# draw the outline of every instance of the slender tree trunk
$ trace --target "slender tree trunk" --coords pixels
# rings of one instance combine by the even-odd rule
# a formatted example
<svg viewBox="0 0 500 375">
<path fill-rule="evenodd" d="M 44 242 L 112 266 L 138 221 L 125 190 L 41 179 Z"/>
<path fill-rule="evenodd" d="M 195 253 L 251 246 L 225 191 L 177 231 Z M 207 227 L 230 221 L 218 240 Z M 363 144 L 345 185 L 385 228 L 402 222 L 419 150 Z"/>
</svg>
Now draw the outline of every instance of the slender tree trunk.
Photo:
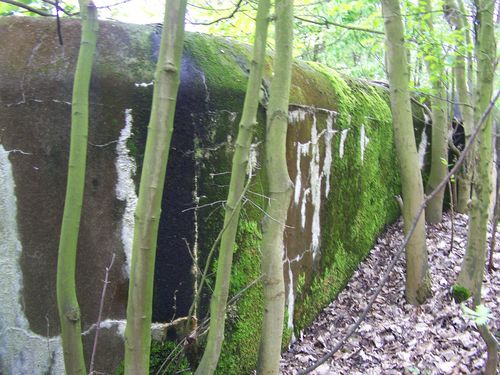
<svg viewBox="0 0 500 375">
<path fill-rule="evenodd" d="M 285 302 L 285 293 L 283 273 L 283 237 L 288 208 L 289 208 L 293 185 L 289 177 L 286 159 L 286 140 L 288 121 L 288 109 L 292 67 L 293 35 L 293 0 L 276 0 L 275 6 L 276 22 L 275 32 L 276 44 L 276 53 L 273 68 L 274 75 L 271 85 L 267 115 L 266 160 L 267 177 L 269 184 L 269 202 L 266 215 L 263 221 L 262 265 L 265 304 L 263 324 L 261 334 L 257 370 L 257 374 L 264 375 L 278 374 L 281 349 Z"/>
<path fill-rule="evenodd" d="M 458 99 L 464 132 L 465 144 L 474 130 L 474 119 L 471 95 L 472 91 L 471 83 L 473 82 L 472 77 L 472 68 L 467 68 L 467 60 L 473 58 L 469 54 L 469 49 L 471 45 L 469 32 L 467 28 L 467 21 L 466 16 L 462 13 L 465 9 L 462 1 L 458 6 L 454 0 L 446 0 L 445 7 L 446 18 L 452 29 L 457 30 L 461 30 L 464 37 L 464 40 L 458 51 L 453 69 L 456 81 L 456 86 L 457 96 L 454 100 Z M 457 177 L 458 185 L 458 197 L 456 210 L 461 213 L 468 213 L 468 206 L 471 196 L 471 188 L 473 167 L 472 163 L 473 159 L 474 151 L 471 151 L 467 157 Z"/>
<path fill-rule="evenodd" d="M 468 242 L 465 256 L 455 288 L 464 289 L 473 296 L 473 303 L 475 307 L 481 304 L 481 291 L 486 258 L 487 230 L 491 192 L 492 130 L 492 115 L 490 114 L 479 134 L 477 143 L 477 154 L 475 167 L 473 195 L 470 211 Z M 494 0 L 476 0 L 475 5 L 478 11 L 476 20 L 478 26 L 476 52 L 477 65 L 476 102 L 474 116 L 476 123 L 488 106 L 492 97 L 496 54 L 496 49 L 493 20 Z M 486 325 L 477 327 L 487 346 L 488 353 L 485 371 L 486 375 L 496 375 L 498 366 L 498 344 Z"/>
<path fill-rule="evenodd" d="M 61 333 L 66 373 L 70 375 L 80 374 L 84 375 L 86 372 L 81 335 L 81 321 L 79 305 L 76 294 L 75 275 L 78 235 L 80 226 L 81 209 L 83 200 L 85 180 L 88 131 L 88 101 L 90 81 L 96 44 L 98 26 L 97 15 L 97 9 L 92 1 L 80 0 L 79 3 L 82 23 L 80 48 L 74 78 L 72 104 L 71 138 L 66 194 L 59 246 L 56 283 L 58 309 L 61 325 Z"/>
<path fill-rule="evenodd" d="M 494 261 L 494 257 L 496 246 L 496 236 L 499 219 L 500 213 L 500 197 L 499 192 L 500 192 L 499 188 L 500 180 L 500 170 L 499 166 L 500 160 L 497 159 L 496 165 L 495 164 L 496 172 L 495 197 L 495 202 L 492 221 L 492 234 L 489 246 L 489 254 L 488 265 L 487 269 L 490 274 L 495 270 Z M 496 158 L 500 158 L 498 154 Z"/>
<path fill-rule="evenodd" d="M 435 188 L 445 177 L 447 173 L 448 157 L 448 136 L 447 97 L 445 84 L 446 76 L 443 63 L 444 59 L 441 52 L 441 45 L 437 46 L 430 44 L 430 48 L 423 47 L 427 54 L 437 57 L 437 61 L 426 60 L 427 69 L 432 87 L 433 93 L 431 100 L 432 117 L 431 164 L 430 175 L 427 184 L 426 189 L 428 193 L 432 192 Z M 426 217 L 428 222 L 433 224 L 441 222 L 443 209 L 444 189 L 440 189 L 442 190 L 430 200 L 426 208 Z M 434 29 L 432 15 L 432 7 L 431 0 L 420 0 L 419 5 L 428 12 L 428 17 L 424 18 L 429 35 L 434 35 Z"/>
<path fill-rule="evenodd" d="M 230 282 L 234 243 L 236 234 L 247 172 L 249 167 L 248 163 L 254 127 L 257 123 L 257 114 L 259 102 L 259 98 L 266 52 L 266 45 L 270 6 L 270 0 L 260 0 L 257 12 L 254 47 L 242 116 L 236 143 L 236 147 L 232 162 L 232 168 L 230 184 L 225 214 L 224 227 L 219 252 L 216 281 L 210 304 L 210 324 L 207 343 L 203 356 L 195 374 L 200 375 L 213 374 L 218 362 L 224 337 L 224 330 L 226 307 Z M 252 178 L 250 172 L 248 178 Z"/>
<path fill-rule="evenodd" d="M 467 250 L 458 279 L 458 285 L 464 287 L 474 296 L 476 304 L 480 304 L 480 293 L 483 276 L 486 253 L 486 239 L 489 203 L 491 194 L 491 172 L 492 150 L 492 118 L 491 113 L 479 134 L 476 147 L 477 153 L 473 194 L 470 215 Z M 495 46 L 493 18 L 494 1 L 490 0 L 477 1 L 479 29 L 477 44 L 477 58 L 478 64 L 476 102 L 474 116 L 477 123 L 482 114 L 489 104 L 492 96 L 494 76 Z"/>
<path fill-rule="evenodd" d="M 382 7 L 386 36 L 386 52 L 387 72 L 390 89 L 391 107 L 393 119 L 394 134 L 402 185 L 403 204 L 403 215 L 405 226 L 405 231 L 408 231 L 423 200 L 423 185 L 418 165 L 419 165 L 415 139 L 413 129 L 410 99 L 408 86 L 409 80 L 407 63 L 404 42 L 404 32 L 398 0 L 382 0 Z M 409 303 L 416 305 L 423 303 L 430 294 L 430 279 L 425 238 L 425 221 L 422 216 L 417 224 L 415 231 L 406 248 L 406 297 Z"/>
<path fill-rule="evenodd" d="M 165 177 L 173 125 L 180 73 L 180 67 L 184 36 L 184 20 L 187 0 L 166 0 L 165 11 L 160 50 L 155 75 L 155 81 L 147 139 L 135 218 L 135 223 L 127 311 L 127 323 L 125 333 L 125 375 L 143 375 L 149 373 L 149 367 L 154 269 L 158 228 Z"/>
</svg>

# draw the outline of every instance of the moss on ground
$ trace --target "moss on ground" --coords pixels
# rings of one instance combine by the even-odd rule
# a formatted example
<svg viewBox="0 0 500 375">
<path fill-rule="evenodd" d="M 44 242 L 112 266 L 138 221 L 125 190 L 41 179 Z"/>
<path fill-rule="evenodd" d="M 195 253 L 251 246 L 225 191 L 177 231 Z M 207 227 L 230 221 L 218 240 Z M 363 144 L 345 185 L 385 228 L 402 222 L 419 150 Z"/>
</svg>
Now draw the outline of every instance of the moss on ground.
<svg viewBox="0 0 500 375">
<path fill-rule="evenodd" d="M 452 291 L 452 295 L 454 299 L 457 303 L 461 303 L 469 299 L 472 295 L 471 291 L 463 285 L 457 284 L 453 286 Z"/>
</svg>

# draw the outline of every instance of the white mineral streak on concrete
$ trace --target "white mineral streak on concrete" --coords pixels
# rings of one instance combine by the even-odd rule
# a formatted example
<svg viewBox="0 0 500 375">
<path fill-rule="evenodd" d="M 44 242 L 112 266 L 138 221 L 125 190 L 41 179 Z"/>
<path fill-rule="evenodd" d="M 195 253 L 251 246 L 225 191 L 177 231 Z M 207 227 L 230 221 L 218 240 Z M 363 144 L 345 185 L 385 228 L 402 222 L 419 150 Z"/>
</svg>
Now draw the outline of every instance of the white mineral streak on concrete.
<svg viewBox="0 0 500 375">
<path fill-rule="evenodd" d="M 418 149 L 419 165 L 420 169 L 424 168 L 425 156 L 427 151 L 428 141 L 426 132 L 424 127 L 422 131 L 421 138 Z"/>
<path fill-rule="evenodd" d="M 313 113 L 313 120 L 311 132 L 311 145 L 312 143 L 311 151 L 310 174 L 311 201 L 313 206 L 312 225 L 312 247 L 313 261 L 315 260 L 319 247 L 319 243 L 321 230 L 320 225 L 321 190 L 321 176 L 319 170 L 319 161 L 320 157 L 319 142 L 319 137 L 317 131 L 317 122 L 316 115 Z"/>
<path fill-rule="evenodd" d="M 299 203 L 302 187 L 301 163 L 301 159 L 302 155 L 308 155 L 310 147 L 311 141 L 304 144 L 297 142 L 297 152 L 296 171 L 296 175 L 294 195 L 294 202 L 296 205 Z"/>
<path fill-rule="evenodd" d="M 152 81 L 148 83 L 145 82 L 141 83 L 134 83 L 135 87 L 143 87 L 143 88 L 154 85 L 154 81 Z"/>
<path fill-rule="evenodd" d="M 107 319 L 105 320 L 100 322 L 100 330 L 104 329 L 108 329 L 109 330 L 115 328 L 117 333 L 120 337 L 124 338 L 126 324 L 126 320 Z M 86 331 L 82 332 L 82 336 L 85 336 L 94 332 L 97 326 L 97 324 L 92 324 Z"/>
<path fill-rule="evenodd" d="M 195 301 L 199 301 L 197 297 L 198 291 L 199 269 L 199 228 L 198 213 L 199 203 L 200 199 L 198 195 L 199 187 L 199 168 L 198 161 L 195 161 L 196 165 L 195 168 L 194 179 L 193 200 L 195 207 L 193 215 L 194 217 L 194 233 L 193 254 L 193 263 L 191 271 L 194 276 L 194 281 L 193 292 L 195 296 Z M 193 312 L 196 316 L 198 309 L 198 303 L 195 303 L 194 310 Z"/>
<path fill-rule="evenodd" d="M 291 340 L 290 344 L 293 344 L 296 340 L 293 329 L 294 329 L 294 324 L 293 320 L 294 314 L 294 304 L 295 300 L 294 291 L 294 287 L 293 274 L 290 260 L 288 260 L 288 273 L 289 281 L 288 290 L 287 313 L 288 311 L 287 327 L 291 330 L 292 334 Z"/>
<path fill-rule="evenodd" d="M 310 112 L 302 108 L 298 108 L 290 111 L 288 116 L 289 118 L 289 122 L 293 124 L 305 121 L 307 114 L 310 113 Z"/>
<path fill-rule="evenodd" d="M 325 195 L 328 197 L 330 190 L 330 181 L 332 161 L 332 143 L 333 135 L 337 132 L 333 129 L 333 125 L 335 112 L 329 111 L 327 116 L 326 123 L 327 129 L 326 127 L 325 142 L 325 155 L 322 173 L 325 179 Z"/>
<path fill-rule="evenodd" d="M 22 252 L 22 248 L 17 229 L 17 206 L 15 194 L 15 186 L 11 164 L 8 158 L 8 153 L 0 144 L 0 213 L 0 268 L 2 272 L 0 279 L 0 373 L 7 375 L 37 375 L 46 373 L 55 374 L 64 374 L 63 356 L 60 337 L 47 338 L 36 334 L 30 330 L 29 324 L 24 314 L 20 301 L 22 301 L 21 293 L 23 288 L 22 281 L 22 272 L 20 268 L 19 261 Z"/>
<path fill-rule="evenodd" d="M 362 124 L 361 127 L 360 133 L 361 133 L 360 137 L 360 141 L 361 163 L 363 163 L 364 159 L 364 154 L 367 146 L 369 142 L 369 138 L 366 136 L 366 132 L 364 124 Z"/>
<path fill-rule="evenodd" d="M 304 194 L 302 199 L 301 210 L 301 227 L 304 228 L 305 228 L 306 218 L 306 205 L 308 197 L 310 194 L 311 190 L 312 189 L 308 188 L 304 190 Z"/>
<path fill-rule="evenodd" d="M 258 144 L 251 144 L 250 148 L 249 153 L 247 168 L 247 176 L 251 177 L 255 175 L 256 171 L 258 168 L 258 155 L 259 157 L 258 148 Z"/>
<path fill-rule="evenodd" d="M 195 69 L 200 75 L 201 80 L 204 88 L 205 93 L 205 97 L 204 99 L 205 103 L 209 103 L 210 97 L 210 95 L 207 83 L 206 77 L 203 71 L 195 68 Z"/>
<path fill-rule="evenodd" d="M 344 155 L 344 146 L 348 133 L 350 129 L 349 128 L 347 129 L 342 130 L 341 135 L 340 143 L 339 148 L 339 157 L 342 159 Z"/>
<path fill-rule="evenodd" d="M 132 246 L 134 231 L 134 215 L 137 203 L 137 198 L 135 184 L 133 178 L 136 172 L 136 164 L 134 158 L 130 156 L 127 146 L 127 142 L 132 134 L 132 123 L 133 125 L 132 109 L 125 109 L 125 125 L 120 134 L 116 148 L 117 157 L 115 163 L 117 174 L 117 182 L 115 190 L 117 199 L 125 202 L 125 211 L 122 220 L 122 225 L 121 238 L 125 255 L 124 272 L 127 278 L 130 273 L 130 266 L 132 250 Z"/>
</svg>

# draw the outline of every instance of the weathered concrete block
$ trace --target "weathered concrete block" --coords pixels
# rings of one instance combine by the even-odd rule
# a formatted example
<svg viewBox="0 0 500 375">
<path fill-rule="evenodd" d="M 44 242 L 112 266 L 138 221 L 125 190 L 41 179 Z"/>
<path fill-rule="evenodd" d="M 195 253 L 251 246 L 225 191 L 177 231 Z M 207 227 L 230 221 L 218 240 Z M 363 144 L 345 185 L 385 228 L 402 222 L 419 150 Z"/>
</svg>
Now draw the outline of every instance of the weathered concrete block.
<svg viewBox="0 0 500 375">
<path fill-rule="evenodd" d="M 72 80 L 79 43 L 79 21 L 63 20 L 64 46 L 58 45 L 55 22 L 47 19 L 8 17 L 0 19 L 2 46 L 0 50 L 0 210 L 0 260 L 3 276 L 0 282 L 0 370 L 6 374 L 63 373 L 55 292 L 55 274 L 60 224 L 64 199 L 69 138 Z M 393 199 L 399 188 L 387 95 L 383 89 L 345 79 L 319 65 L 296 62 L 294 69 L 287 151 L 289 172 L 296 186 L 287 221 L 285 271 L 287 280 L 288 336 L 301 329 L 340 291 L 384 225 L 395 219 L 399 211 Z M 118 257 L 111 273 L 96 369 L 112 372 L 121 360 L 133 218 L 149 115 L 153 74 L 160 36 L 159 28 L 101 21 L 95 67 L 91 82 L 89 148 L 85 195 L 78 252 L 77 279 L 86 353 L 90 352 L 104 273 L 113 253 Z M 167 174 L 156 260 L 154 321 L 166 322 L 186 315 L 211 246 L 221 228 L 233 147 L 240 117 L 249 65 L 249 47 L 201 34 L 188 34 L 186 38 L 174 135 Z M 231 292 L 233 296 L 260 276 L 260 225 L 267 200 L 263 153 L 265 111 L 262 107 L 255 137 L 253 180 L 244 205 L 235 255 Z M 250 370 L 255 362 L 262 296 L 258 281 L 228 311 L 228 327 L 220 374 L 240 374 Z M 207 312 L 208 289 L 203 291 L 197 311 L 201 320 Z M 269 72 L 263 86 L 263 97 L 268 86 Z"/>
</svg>

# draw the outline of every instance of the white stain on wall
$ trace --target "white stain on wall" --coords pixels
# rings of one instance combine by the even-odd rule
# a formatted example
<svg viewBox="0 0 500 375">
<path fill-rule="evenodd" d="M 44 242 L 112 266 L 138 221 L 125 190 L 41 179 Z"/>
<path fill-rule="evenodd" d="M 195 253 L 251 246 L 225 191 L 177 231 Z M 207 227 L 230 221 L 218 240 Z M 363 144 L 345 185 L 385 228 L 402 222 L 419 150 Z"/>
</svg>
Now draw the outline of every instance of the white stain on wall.
<svg viewBox="0 0 500 375">
<path fill-rule="evenodd" d="M 306 206 L 308 198 L 309 194 L 310 196 L 311 189 L 309 188 L 307 188 L 304 190 L 304 194 L 301 205 L 301 228 L 305 228 L 306 218 Z"/>
<path fill-rule="evenodd" d="M 325 154 L 323 168 L 322 173 L 325 179 L 325 195 L 328 196 L 330 191 L 330 184 L 331 168 L 333 159 L 332 154 L 332 141 L 333 137 L 336 132 L 333 128 L 334 118 L 335 112 L 329 111 L 327 115 L 326 125 L 325 142 Z"/>
<path fill-rule="evenodd" d="M 297 145 L 296 177 L 295 181 L 294 200 L 294 204 L 299 204 L 302 188 L 301 160 L 302 156 L 309 155 L 309 151 L 311 142 L 308 142 L 303 144 L 298 141 Z"/>
<path fill-rule="evenodd" d="M 312 223 L 312 242 L 311 247 L 314 261 L 319 250 L 320 236 L 321 232 L 320 221 L 321 193 L 321 179 L 319 161 L 320 161 L 319 140 L 322 134 L 318 135 L 317 128 L 317 121 L 316 114 L 313 112 L 313 122 L 311 130 L 311 146 L 310 177 L 311 200 L 313 208 Z"/>
<path fill-rule="evenodd" d="M 294 316 L 294 305 L 295 301 L 294 288 L 293 274 L 290 260 L 288 260 L 288 274 L 289 282 L 288 286 L 287 309 L 287 325 L 288 329 L 292 332 L 291 343 L 294 343 L 296 340 L 293 330 L 294 328 L 294 324 L 293 320 Z"/>
<path fill-rule="evenodd" d="M 0 264 L 2 275 L 0 283 L 0 374 L 18 374 L 35 375 L 47 373 L 52 374 L 64 374 L 64 365 L 60 336 L 50 338 L 38 335 L 31 331 L 20 302 L 22 300 L 21 293 L 23 288 L 22 281 L 22 272 L 20 268 L 19 261 L 22 251 L 22 247 L 19 237 L 17 226 L 17 206 L 15 194 L 15 185 L 10 161 L 8 157 L 9 153 L 0 144 L 0 213 Z"/>
<path fill-rule="evenodd" d="M 305 121 L 306 117 L 309 112 L 307 109 L 302 108 L 298 108 L 290 111 L 288 116 L 289 122 L 293 124 L 296 123 Z"/>
<path fill-rule="evenodd" d="M 424 127 L 421 134 L 421 138 L 418 149 L 419 166 L 421 170 L 424 166 L 425 160 L 425 156 L 427 151 L 428 141 L 427 135 Z"/>
<path fill-rule="evenodd" d="M 342 130 L 341 135 L 341 137 L 339 147 L 339 157 L 342 159 L 344 155 L 344 147 L 347 136 L 350 129 L 349 128 Z"/>
<path fill-rule="evenodd" d="M 129 150 L 126 143 L 132 134 L 133 117 L 132 116 L 132 109 L 125 109 L 125 124 L 120 133 L 116 148 L 117 157 L 115 163 L 117 174 L 117 183 L 115 189 L 117 199 L 125 202 L 125 211 L 122 218 L 121 238 L 125 255 L 124 272 L 127 278 L 130 273 L 130 267 L 134 227 L 134 215 L 137 203 L 136 187 L 133 178 L 136 172 L 136 164 L 134 158 L 130 156 Z"/>
<path fill-rule="evenodd" d="M 366 136 L 366 132 L 364 124 L 361 125 L 360 134 L 360 152 L 361 162 L 362 164 L 364 160 L 364 156 L 366 148 L 369 142 L 369 138 Z"/>
</svg>

